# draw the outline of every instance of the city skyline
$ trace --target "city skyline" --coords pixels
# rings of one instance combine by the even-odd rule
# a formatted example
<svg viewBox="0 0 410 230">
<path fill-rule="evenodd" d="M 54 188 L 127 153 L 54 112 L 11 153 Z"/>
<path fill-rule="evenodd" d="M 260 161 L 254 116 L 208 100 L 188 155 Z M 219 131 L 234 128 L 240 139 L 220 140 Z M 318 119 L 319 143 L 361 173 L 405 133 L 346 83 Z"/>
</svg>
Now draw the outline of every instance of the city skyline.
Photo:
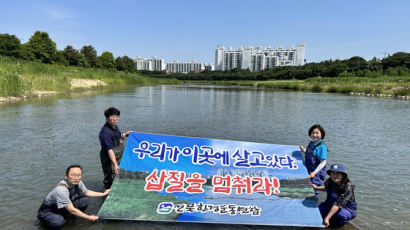
<svg viewBox="0 0 410 230">
<path fill-rule="evenodd" d="M 169 73 L 180 73 L 197 72 L 201 72 L 205 70 L 211 71 L 214 70 L 212 64 L 208 63 L 195 62 L 194 60 L 190 62 L 179 62 L 178 60 L 165 62 L 165 60 L 161 58 L 154 56 L 151 58 L 143 58 L 138 56 L 135 60 L 137 70 L 160 71 L 165 71 Z"/>
<path fill-rule="evenodd" d="M 218 46 L 215 52 L 215 70 L 220 70 L 222 71 L 231 70 L 235 68 L 247 69 L 253 72 L 256 71 L 261 71 L 265 69 L 281 66 L 300 66 L 305 64 L 305 43 L 298 43 L 295 49 L 293 45 L 287 48 L 280 46 L 273 48 L 271 46 L 265 47 L 257 47 L 253 46 L 245 47 L 242 46 L 235 50 L 230 46 L 227 51 L 224 46 Z"/>
<path fill-rule="evenodd" d="M 332 2 L 321 0 L 312 2 L 304 1 L 290 1 L 282 2 L 262 0 L 256 1 L 208 1 L 199 3 L 191 1 L 158 1 L 154 2 L 125 0 L 121 1 L 85 1 L 56 2 L 50 0 L 28 1 L 3 1 L 0 11 L 0 32 L 16 35 L 24 44 L 36 30 L 47 32 L 60 50 L 71 44 L 76 50 L 85 45 L 91 45 L 98 51 L 98 55 L 105 51 L 113 52 L 114 56 L 145 57 L 157 56 L 166 60 L 178 60 L 185 62 L 193 60 L 205 63 L 214 63 L 215 49 L 218 45 L 229 47 L 251 46 L 274 47 L 281 45 L 285 48 L 302 42 L 306 44 L 305 58 L 307 62 L 318 62 L 331 59 L 345 59 L 355 56 L 360 56 L 368 60 L 374 57 L 382 58 L 386 55 L 401 51 L 410 52 L 410 27 L 410 16 L 407 12 L 410 8 L 410 2 L 402 0 L 388 2 L 382 1 L 350 1 Z"/>
</svg>

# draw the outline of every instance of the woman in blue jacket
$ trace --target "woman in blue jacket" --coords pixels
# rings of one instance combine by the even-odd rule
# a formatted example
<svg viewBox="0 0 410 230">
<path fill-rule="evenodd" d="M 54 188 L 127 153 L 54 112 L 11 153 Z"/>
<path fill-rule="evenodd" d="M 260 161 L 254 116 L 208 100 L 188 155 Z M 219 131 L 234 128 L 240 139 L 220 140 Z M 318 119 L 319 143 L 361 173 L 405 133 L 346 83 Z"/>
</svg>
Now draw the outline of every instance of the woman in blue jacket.
<svg viewBox="0 0 410 230">
<path fill-rule="evenodd" d="M 312 141 L 308 144 L 307 148 L 300 146 L 300 150 L 305 154 L 305 162 L 309 175 L 312 184 L 319 186 L 323 185 L 326 174 L 326 167 L 327 155 L 328 151 L 325 142 L 323 141 L 326 133 L 323 127 L 317 124 L 315 124 L 309 129 L 308 134 L 311 137 Z M 318 193 L 319 192 L 315 191 L 315 197 L 318 201 Z"/>
</svg>

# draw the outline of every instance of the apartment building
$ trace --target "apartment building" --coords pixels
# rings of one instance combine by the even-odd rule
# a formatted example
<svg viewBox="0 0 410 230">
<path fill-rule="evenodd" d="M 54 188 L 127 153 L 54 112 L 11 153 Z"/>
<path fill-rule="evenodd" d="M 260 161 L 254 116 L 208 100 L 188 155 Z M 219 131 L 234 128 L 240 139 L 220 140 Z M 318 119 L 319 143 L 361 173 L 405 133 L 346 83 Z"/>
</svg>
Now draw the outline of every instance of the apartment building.
<svg viewBox="0 0 410 230">
<path fill-rule="evenodd" d="M 299 66 L 305 64 L 305 43 L 299 43 L 296 48 L 293 45 L 286 49 L 280 46 L 273 49 L 269 46 L 265 48 L 258 46 L 241 47 L 237 50 L 233 50 L 230 46 L 227 51 L 223 46 L 218 46 L 215 53 L 215 70 L 223 70 L 221 71 L 231 70 L 235 68 L 248 69 L 251 71 L 260 71 L 268 68 L 272 68 L 278 66 Z"/>
</svg>

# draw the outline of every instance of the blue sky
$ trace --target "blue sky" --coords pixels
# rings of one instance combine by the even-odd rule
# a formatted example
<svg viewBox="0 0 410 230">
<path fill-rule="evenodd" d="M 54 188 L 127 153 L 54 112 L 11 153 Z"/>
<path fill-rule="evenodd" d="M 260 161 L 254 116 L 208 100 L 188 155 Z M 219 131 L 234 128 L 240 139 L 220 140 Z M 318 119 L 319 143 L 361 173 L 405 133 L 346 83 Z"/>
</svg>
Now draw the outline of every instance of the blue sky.
<svg viewBox="0 0 410 230">
<path fill-rule="evenodd" d="M 70 45 L 79 50 L 83 45 L 91 45 L 97 49 L 99 55 L 104 51 L 110 51 L 116 56 L 126 55 L 133 58 L 137 56 L 146 57 L 156 56 L 165 59 L 166 62 L 176 60 L 183 61 L 214 62 L 214 55 L 217 44 L 236 49 L 240 46 L 288 46 L 302 42 L 306 43 L 306 62 L 317 62 L 330 59 L 345 59 L 354 56 L 360 56 L 370 60 L 374 56 L 381 58 L 387 53 L 392 54 L 399 51 L 410 52 L 410 1 L 404 0 L 315 0 L 290 0 L 286 1 L 266 0 L 209 0 L 205 1 L 185 0 L 158 0 L 154 1 L 120 0 L 99 1 L 95 0 L 39 0 L 33 1 L 9 0 L 0 0 L 0 33 L 15 34 L 24 44 L 36 30 L 48 32 L 50 36 L 57 44 L 58 50 Z"/>
</svg>

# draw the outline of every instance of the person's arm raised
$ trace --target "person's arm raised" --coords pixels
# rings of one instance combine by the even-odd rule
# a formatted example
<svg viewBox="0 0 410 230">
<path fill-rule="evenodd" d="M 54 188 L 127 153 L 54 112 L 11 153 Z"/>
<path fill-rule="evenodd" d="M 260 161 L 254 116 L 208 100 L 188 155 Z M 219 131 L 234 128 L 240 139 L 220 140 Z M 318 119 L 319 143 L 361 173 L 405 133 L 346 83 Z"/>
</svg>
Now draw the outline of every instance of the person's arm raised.
<svg viewBox="0 0 410 230">
<path fill-rule="evenodd" d="M 133 131 L 128 131 L 126 132 L 121 134 L 121 138 L 124 138 L 129 136 L 130 132 L 131 132 Z"/>
</svg>

